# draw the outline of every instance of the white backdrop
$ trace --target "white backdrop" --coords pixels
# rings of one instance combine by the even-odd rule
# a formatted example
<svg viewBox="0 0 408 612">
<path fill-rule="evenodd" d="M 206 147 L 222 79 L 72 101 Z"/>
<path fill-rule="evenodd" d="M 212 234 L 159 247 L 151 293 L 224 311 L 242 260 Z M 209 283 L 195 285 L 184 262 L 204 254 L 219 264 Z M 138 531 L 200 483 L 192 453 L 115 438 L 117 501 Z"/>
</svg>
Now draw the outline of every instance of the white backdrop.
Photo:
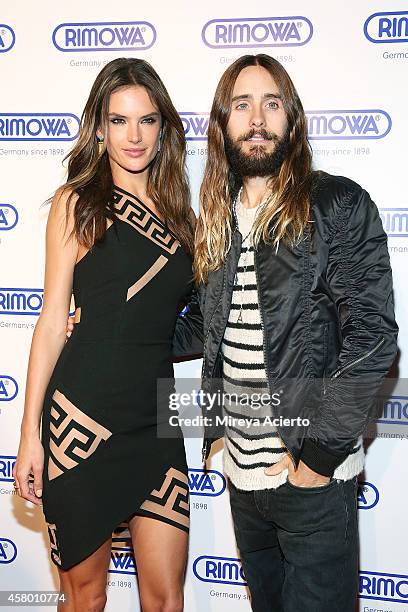
<svg viewBox="0 0 408 612">
<path fill-rule="evenodd" d="M 63 180 L 62 160 L 77 135 L 78 121 L 94 78 L 104 64 L 118 56 L 138 56 L 150 61 L 161 75 L 183 119 L 188 140 L 188 164 L 195 205 L 206 152 L 207 116 L 217 81 L 228 64 L 243 53 L 267 52 L 282 62 L 292 76 L 307 111 L 316 167 L 352 178 L 367 188 L 380 209 L 389 242 L 394 277 L 397 318 L 400 326 L 398 376 L 407 378 L 407 318 L 408 210 L 406 180 L 408 29 L 408 5 L 402 0 L 345 2 L 337 1 L 257 0 L 249 5 L 243 0 L 197 3 L 183 1 L 136 3 L 126 0 L 116 4 L 94 0 L 59 3 L 44 0 L 40 3 L 3 3 L 0 12 L 0 390 L 0 589 L 48 590 L 57 588 L 56 572 L 48 557 L 48 539 L 41 510 L 22 502 L 13 492 L 11 470 L 17 451 L 28 355 L 32 332 L 41 307 L 44 258 L 44 232 L 48 208 L 40 206 Z M 408 567 L 405 511 L 408 495 L 405 483 L 408 440 L 408 397 L 396 388 L 378 426 L 379 436 L 369 448 L 359 501 L 361 544 L 360 611 L 408 611 Z M 200 440 L 189 440 L 186 444 L 190 469 L 192 525 L 186 592 L 187 612 L 249 611 L 250 607 L 233 535 L 225 483 L 221 470 L 221 445 L 212 457 L 209 476 L 200 473 Z M 114 540 L 108 583 L 108 610 L 138 610 L 134 559 L 125 532 Z M 200 375 L 200 361 L 176 365 L 178 376 Z"/>
</svg>

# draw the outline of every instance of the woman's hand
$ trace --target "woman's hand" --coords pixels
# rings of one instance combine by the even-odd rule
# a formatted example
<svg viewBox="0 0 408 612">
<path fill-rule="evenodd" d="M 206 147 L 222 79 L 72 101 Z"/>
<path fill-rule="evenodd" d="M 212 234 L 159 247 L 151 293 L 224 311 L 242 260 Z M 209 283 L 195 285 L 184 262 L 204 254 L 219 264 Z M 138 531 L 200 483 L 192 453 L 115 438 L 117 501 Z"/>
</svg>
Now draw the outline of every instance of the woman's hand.
<svg viewBox="0 0 408 612">
<path fill-rule="evenodd" d="M 67 324 L 66 334 L 67 338 L 70 338 L 73 330 L 74 330 L 74 317 L 68 317 Z"/>
<path fill-rule="evenodd" d="M 13 470 L 13 474 L 16 484 L 16 490 L 20 496 L 36 505 L 42 505 L 41 501 L 42 491 L 42 477 L 44 462 L 44 451 L 38 434 L 34 434 L 30 435 L 22 434 L 21 438 L 16 462 Z"/>
</svg>

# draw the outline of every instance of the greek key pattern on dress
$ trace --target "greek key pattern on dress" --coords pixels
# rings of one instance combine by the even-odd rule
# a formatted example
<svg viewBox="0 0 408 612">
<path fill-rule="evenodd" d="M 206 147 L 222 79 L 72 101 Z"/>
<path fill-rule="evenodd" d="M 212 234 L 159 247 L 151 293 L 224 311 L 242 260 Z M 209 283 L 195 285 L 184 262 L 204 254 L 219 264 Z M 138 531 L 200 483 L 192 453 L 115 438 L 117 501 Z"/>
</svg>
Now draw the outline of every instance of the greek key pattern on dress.
<svg viewBox="0 0 408 612">
<path fill-rule="evenodd" d="M 51 554 L 53 561 L 59 565 L 61 564 L 60 554 L 58 548 L 56 530 L 56 525 L 53 523 L 47 523 L 48 533 L 50 542 Z"/>
<path fill-rule="evenodd" d="M 172 467 L 166 472 L 166 476 L 159 490 L 154 489 L 150 494 L 147 500 L 144 501 L 140 508 L 152 514 L 159 516 L 168 521 L 174 524 L 175 523 L 185 528 L 189 529 L 189 499 L 188 478 L 186 474 Z"/>
<path fill-rule="evenodd" d="M 152 241 L 170 254 L 174 254 L 180 245 L 177 239 L 170 234 L 170 233 L 160 221 L 152 215 L 144 205 L 136 199 L 131 197 L 130 195 L 124 194 L 114 190 L 112 197 L 116 213 L 119 219 L 129 224 L 140 233 Z"/>
<path fill-rule="evenodd" d="M 48 464 L 48 476 L 50 481 L 76 466 L 82 461 L 89 458 L 93 454 L 100 444 L 111 436 L 111 432 L 79 409 L 66 397 L 58 389 L 53 394 L 51 411 L 50 434 L 50 456 Z"/>
</svg>

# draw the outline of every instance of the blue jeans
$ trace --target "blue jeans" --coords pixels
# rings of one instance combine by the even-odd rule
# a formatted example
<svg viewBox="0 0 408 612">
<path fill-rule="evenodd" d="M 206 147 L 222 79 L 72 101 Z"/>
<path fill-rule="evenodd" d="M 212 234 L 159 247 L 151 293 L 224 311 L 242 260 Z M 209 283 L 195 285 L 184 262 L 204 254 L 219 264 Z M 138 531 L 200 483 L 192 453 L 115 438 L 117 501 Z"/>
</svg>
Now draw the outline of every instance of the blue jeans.
<svg viewBox="0 0 408 612">
<path fill-rule="evenodd" d="M 323 487 L 301 488 L 287 482 L 277 488 L 249 492 L 239 490 L 229 481 L 231 507 L 236 538 L 246 579 L 251 593 L 252 611 L 257 612 L 354 612 L 357 593 L 358 567 L 357 482 L 356 477 L 346 481 L 333 479 Z"/>
</svg>

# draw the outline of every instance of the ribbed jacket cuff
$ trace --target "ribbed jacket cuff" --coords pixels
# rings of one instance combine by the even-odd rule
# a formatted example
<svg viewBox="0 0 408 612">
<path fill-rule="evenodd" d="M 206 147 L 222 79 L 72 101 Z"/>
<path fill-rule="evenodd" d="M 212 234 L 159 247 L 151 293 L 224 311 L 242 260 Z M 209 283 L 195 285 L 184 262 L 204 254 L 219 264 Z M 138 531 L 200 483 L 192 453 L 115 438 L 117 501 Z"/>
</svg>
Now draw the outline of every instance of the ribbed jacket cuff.
<svg viewBox="0 0 408 612">
<path fill-rule="evenodd" d="M 348 453 L 340 455 L 335 455 L 329 452 L 319 445 L 309 439 L 305 439 L 304 442 L 300 459 L 312 470 L 324 476 L 332 477 L 335 470 L 347 457 Z"/>
</svg>

